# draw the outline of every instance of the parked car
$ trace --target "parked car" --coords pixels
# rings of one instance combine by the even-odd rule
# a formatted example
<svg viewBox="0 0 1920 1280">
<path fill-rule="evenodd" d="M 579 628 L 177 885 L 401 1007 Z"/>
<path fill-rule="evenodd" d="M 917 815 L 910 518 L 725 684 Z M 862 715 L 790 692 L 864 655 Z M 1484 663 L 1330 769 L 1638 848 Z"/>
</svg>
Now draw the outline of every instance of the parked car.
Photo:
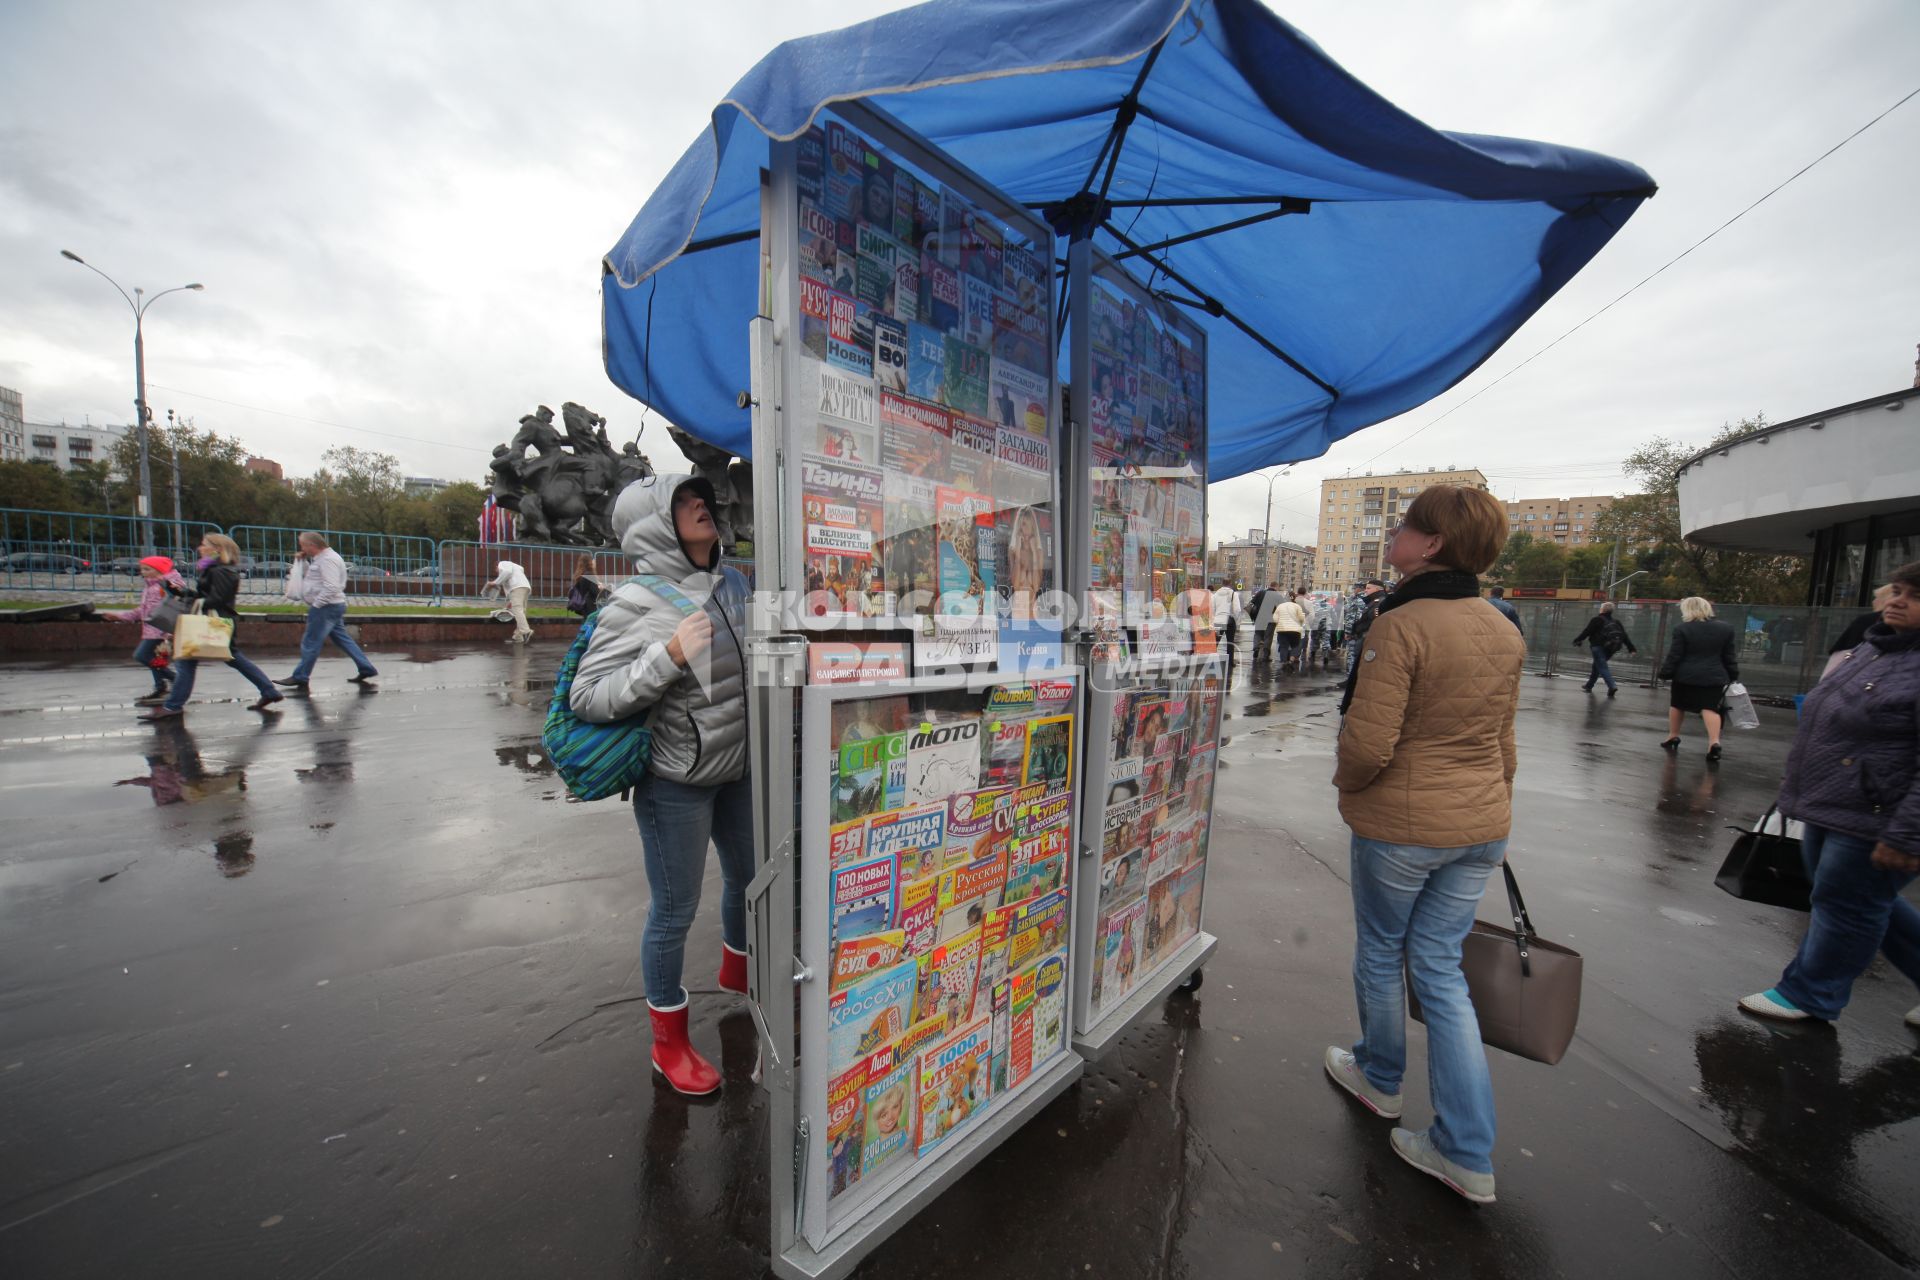
<svg viewBox="0 0 1920 1280">
<path fill-rule="evenodd" d="M 102 573 L 126 576 L 139 576 L 141 556 L 120 556 L 107 561 L 101 571 Z"/>
<path fill-rule="evenodd" d="M 62 573 L 75 574 L 92 571 L 92 563 L 79 557 L 48 552 L 18 552 L 0 558 L 0 572 L 11 573 Z"/>
<path fill-rule="evenodd" d="M 395 575 L 387 570 L 374 566 L 348 562 L 346 566 L 347 578 L 352 579 L 364 579 L 389 578 Z"/>
<path fill-rule="evenodd" d="M 441 577 L 439 564 L 431 562 L 425 562 L 406 569 L 397 575 L 403 579 L 424 581 L 437 583 Z"/>
</svg>

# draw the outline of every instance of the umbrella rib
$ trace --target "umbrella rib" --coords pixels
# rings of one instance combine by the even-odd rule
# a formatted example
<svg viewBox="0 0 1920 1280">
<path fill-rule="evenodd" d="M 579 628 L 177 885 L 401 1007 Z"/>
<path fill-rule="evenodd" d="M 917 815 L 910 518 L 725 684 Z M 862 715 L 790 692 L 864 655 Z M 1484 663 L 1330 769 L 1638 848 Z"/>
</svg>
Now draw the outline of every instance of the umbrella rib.
<svg viewBox="0 0 1920 1280">
<path fill-rule="evenodd" d="M 1082 186 L 1082 193 L 1090 192 L 1094 176 L 1105 165 L 1106 171 L 1100 187 L 1100 196 L 1104 198 L 1112 180 L 1125 137 L 1137 112 L 1139 96 L 1167 38 L 1164 34 L 1148 52 L 1132 86 L 1117 106 L 1113 122 L 1106 138 Z"/>
<path fill-rule="evenodd" d="M 1119 260 L 1154 252 L 1177 245 L 1212 236 L 1284 216 L 1310 212 L 1310 203 L 1299 200 L 1290 200 L 1280 207 L 1239 219 L 1123 251 L 1114 257 Z"/>
<path fill-rule="evenodd" d="M 1337 400 L 1341 396 L 1339 390 L 1320 377 L 1229 309 L 1225 305 L 1176 271 L 1162 259 L 1132 240 L 1109 221 L 1102 224 L 1103 228 L 1137 256 L 1143 257 L 1159 271 L 1195 295 L 1207 313 L 1225 319 L 1273 355 Z M 1174 298 L 1177 303 L 1186 300 Z"/>
</svg>

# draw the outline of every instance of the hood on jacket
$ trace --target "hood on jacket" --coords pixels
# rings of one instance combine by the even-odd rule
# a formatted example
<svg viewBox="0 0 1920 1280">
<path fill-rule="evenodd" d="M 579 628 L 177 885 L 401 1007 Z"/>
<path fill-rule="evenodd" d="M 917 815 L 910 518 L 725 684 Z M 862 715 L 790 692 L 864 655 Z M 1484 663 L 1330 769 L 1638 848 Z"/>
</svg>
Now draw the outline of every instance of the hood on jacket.
<svg viewBox="0 0 1920 1280">
<path fill-rule="evenodd" d="M 700 477 L 681 473 L 655 475 L 637 479 L 620 492 L 612 513 L 612 527 L 623 552 L 641 569 L 677 581 L 693 570 L 713 571 L 719 565 L 720 549 L 716 543 L 712 564 L 695 564 L 675 530 L 672 511 L 675 498 L 684 489 L 691 488 L 705 500 L 711 513 L 717 510 L 717 498 L 711 483 Z"/>
</svg>

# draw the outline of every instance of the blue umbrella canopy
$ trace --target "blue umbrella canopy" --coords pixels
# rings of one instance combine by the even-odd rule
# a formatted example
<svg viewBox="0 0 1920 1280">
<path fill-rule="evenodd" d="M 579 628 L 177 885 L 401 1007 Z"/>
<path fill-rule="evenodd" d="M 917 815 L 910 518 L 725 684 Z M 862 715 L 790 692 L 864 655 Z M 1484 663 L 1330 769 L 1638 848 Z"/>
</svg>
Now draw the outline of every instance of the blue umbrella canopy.
<svg viewBox="0 0 1920 1280">
<path fill-rule="evenodd" d="M 615 384 L 705 440 L 750 457 L 750 419 L 735 398 L 751 384 L 745 322 L 756 312 L 760 176 L 772 139 L 795 139 L 832 103 L 866 97 L 1018 201 L 1042 210 L 1062 235 L 1076 225 L 1153 287 L 1188 305 L 1209 338 L 1210 479 L 1323 454 L 1334 441 L 1426 402 L 1466 376 L 1600 250 L 1656 187 L 1640 167 L 1595 153 L 1535 142 L 1438 131 L 1410 117 L 1340 68 L 1304 35 L 1253 0 L 934 0 L 872 21 L 778 45 L 736 85 L 603 261 L 605 367 Z"/>
</svg>

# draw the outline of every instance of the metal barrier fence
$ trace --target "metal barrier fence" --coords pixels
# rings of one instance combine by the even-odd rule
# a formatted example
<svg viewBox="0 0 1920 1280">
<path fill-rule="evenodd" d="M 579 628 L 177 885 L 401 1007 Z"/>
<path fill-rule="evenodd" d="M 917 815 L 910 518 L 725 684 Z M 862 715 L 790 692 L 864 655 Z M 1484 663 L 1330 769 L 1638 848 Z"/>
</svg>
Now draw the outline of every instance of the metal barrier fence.
<svg viewBox="0 0 1920 1280">
<path fill-rule="evenodd" d="M 1756 698 L 1789 699 L 1812 688 L 1823 672 L 1831 646 L 1843 630 L 1864 611 L 1856 608 L 1730 604 L 1715 604 L 1715 617 L 1736 629 L 1741 681 Z M 1589 647 L 1572 643 L 1598 609 L 1591 602 L 1514 600 L 1528 643 L 1527 671 L 1536 674 L 1585 678 L 1591 667 Z M 1669 636 L 1681 620 L 1677 603 L 1619 602 L 1615 609 L 1638 653 L 1619 652 L 1609 663 L 1616 680 L 1629 684 L 1651 684 L 1666 653 Z"/>
<path fill-rule="evenodd" d="M 157 520 L 106 514 L 0 508 L 0 589 L 46 592 L 113 592 L 138 588 L 140 559 L 150 554 L 167 555 L 191 578 L 199 537 L 206 532 L 225 532 L 213 522 Z"/>
<path fill-rule="evenodd" d="M 439 569 L 434 542 L 429 538 L 354 531 L 329 531 L 323 536 L 347 564 L 346 590 L 350 596 L 438 599 Z M 306 530 L 287 527 L 239 525 L 226 531 L 242 550 L 243 595 L 280 597 L 298 550 L 298 536 Z"/>
<path fill-rule="evenodd" d="M 532 601 L 543 603 L 564 603 L 572 585 L 584 572 L 614 585 L 633 574 L 631 561 L 617 549 L 530 544 L 510 544 L 449 540 L 438 543 L 436 600 L 451 603 L 478 603 L 482 589 L 498 575 L 497 563 L 505 559 L 521 566 L 530 581 Z"/>
</svg>

